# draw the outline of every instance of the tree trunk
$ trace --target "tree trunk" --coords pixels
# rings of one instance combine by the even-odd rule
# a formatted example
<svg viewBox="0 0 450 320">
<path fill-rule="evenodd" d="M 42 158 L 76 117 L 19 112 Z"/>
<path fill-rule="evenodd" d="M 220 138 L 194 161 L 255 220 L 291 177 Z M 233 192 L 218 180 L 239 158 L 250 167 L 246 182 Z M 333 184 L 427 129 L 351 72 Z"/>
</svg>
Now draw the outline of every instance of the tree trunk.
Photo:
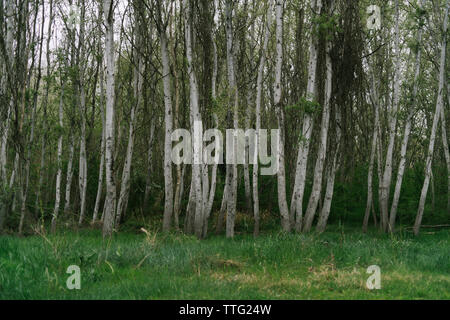
<svg viewBox="0 0 450 320">
<path fill-rule="evenodd" d="M 80 97 L 79 106 L 81 118 L 80 146 L 79 165 L 79 179 L 80 201 L 80 213 L 78 225 L 81 226 L 85 217 L 86 205 L 87 179 L 87 169 L 86 146 L 86 105 L 85 72 L 85 65 L 87 64 L 85 52 L 86 50 L 84 41 L 85 39 L 85 10 L 84 1 L 82 1 L 81 6 L 80 28 L 79 43 L 78 47 L 80 52 L 80 58 L 78 62 L 79 66 L 79 80 L 79 91 Z"/>
<path fill-rule="evenodd" d="M 400 84 L 401 62 L 401 58 L 399 44 L 399 0 L 395 1 L 396 14 L 394 48 L 394 81 L 393 100 L 392 109 L 388 111 L 390 115 L 389 128 L 389 139 L 385 161 L 385 164 L 381 189 L 381 197 L 380 202 L 381 208 L 381 215 L 382 219 L 381 222 L 383 231 L 388 231 L 389 217 L 388 211 L 390 190 L 392 175 L 392 167 L 393 155 L 396 132 L 397 117 L 400 95 Z"/>
<path fill-rule="evenodd" d="M 73 174 L 73 162 L 75 147 L 74 135 L 72 133 L 70 138 L 69 145 L 69 156 L 67 169 L 66 178 L 65 200 L 64 210 L 64 214 L 68 214 L 70 210 L 70 206 L 71 190 Z"/>
<path fill-rule="evenodd" d="M 173 125 L 172 112 L 172 103 L 170 83 L 170 76 L 169 55 L 167 45 L 167 40 L 166 29 L 160 31 L 161 50 L 163 70 L 164 104 L 165 102 L 165 131 L 164 154 L 164 166 L 165 188 L 165 201 L 163 221 L 163 231 L 169 231 L 172 225 L 173 205 L 173 190 L 172 171 L 171 148 L 172 144 L 171 137 Z"/>
<path fill-rule="evenodd" d="M 275 4 L 276 14 L 276 54 L 275 71 L 274 94 L 274 102 L 277 114 L 278 122 L 278 126 L 280 131 L 278 147 L 276 151 L 278 154 L 278 169 L 277 174 L 278 196 L 278 203 L 281 216 L 281 223 L 284 231 L 289 232 L 291 228 L 291 225 L 289 219 L 289 211 L 286 197 L 285 164 L 284 143 L 285 127 L 284 110 L 282 106 L 281 97 L 282 92 L 281 83 L 281 73 L 283 58 L 283 10 L 283 0 L 276 0 Z"/>
<path fill-rule="evenodd" d="M 184 14 L 185 28 L 186 51 L 190 90 L 190 113 L 193 147 L 193 153 L 192 176 L 193 186 L 195 193 L 195 201 L 194 230 L 197 237 L 202 239 L 203 235 L 203 224 L 204 220 L 203 216 L 204 212 L 204 208 L 203 203 L 204 195 L 202 191 L 202 174 L 201 170 L 203 157 L 202 147 L 203 143 L 203 131 L 201 123 L 201 117 L 199 109 L 198 96 L 198 90 L 197 79 L 193 67 L 192 36 L 191 32 L 193 15 L 192 16 L 191 7 L 192 3 L 188 0 L 185 0 L 184 4 L 185 16 Z"/>
<path fill-rule="evenodd" d="M 308 159 L 310 142 L 312 132 L 314 124 L 312 114 L 308 113 L 305 113 L 303 121 L 302 132 L 302 140 L 300 143 L 297 158 L 296 170 L 294 187 L 290 207 L 290 219 L 292 225 L 295 218 L 295 228 L 298 233 L 302 230 L 303 220 L 302 206 L 303 200 L 306 177 L 306 171 Z M 318 40 L 313 34 L 310 41 L 309 50 L 308 76 L 306 100 L 312 103 L 316 98 L 316 75 L 318 56 Z M 315 15 L 320 15 L 322 7 L 322 0 L 317 0 L 315 5 L 313 0 L 312 0 L 311 7 Z M 315 25 L 313 29 L 317 29 L 317 25 Z"/>
<path fill-rule="evenodd" d="M 129 197 L 130 185 L 131 168 L 134 145 L 134 130 L 136 115 L 139 109 L 142 93 L 143 78 L 142 73 L 143 62 L 140 53 L 136 50 L 135 52 L 133 82 L 133 87 L 134 101 L 131 110 L 129 125 L 128 145 L 127 148 L 126 157 L 123 169 L 120 193 L 117 207 L 116 220 L 116 226 L 118 227 L 121 221 L 122 216 L 126 213 L 128 200 Z M 135 10 L 136 38 L 135 44 L 137 48 L 142 48 L 141 33 L 141 28 L 139 19 L 139 15 L 137 11 L 139 7 L 137 6 L 133 9 Z"/>
<path fill-rule="evenodd" d="M 332 79 L 333 77 L 332 62 L 330 54 L 331 50 L 331 44 L 329 40 L 326 46 L 326 72 L 325 95 L 325 99 L 322 114 L 319 148 L 315 167 L 312 190 L 305 215 L 305 220 L 304 231 L 309 232 L 311 228 L 318 204 L 318 202 L 321 197 L 322 183 L 323 171 L 327 148 L 328 131 L 330 114 L 330 108 L 332 89 Z M 329 16 L 333 13 L 334 1 L 332 0 L 329 4 Z M 332 177 L 328 177 L 327 182 L 332 179 Z M 329 174 L 333 174 L 332 169 Z M 332 167 L 335 167 L 334 163 Z"/>
<path fill-rule="evenodd" d="M 227 0 L 225 12 L 226 18 L 226 48 L 227 70 L 230 102 L 234 101 L 233 114 L 233 119 L 234 129 L 238 129 L 238 89 L 236 85 L 236 81 L 234 69 L 233 38 L 233 26 L 232 22 L 233 12 L 233 4 L 231 0 Z M 234 150 L 226 150 L 227 153 L 232 152 L 233 156 L 233 164 L 227 164 L 228 174 L 227 199 L 227 203 L 226 207 L 227 211 L 226 224 L 226 235 L 228 239 L 234 237 L 234 231 L 236 211 L 237 191 L 237 166 L 236 162 L 237 146 L 237 138 L 234 136 L 232 145 Z"/>
<path fill-rule="evenodd" d="M 155 122 L 156 122 L 153 118 L 151 121 L 150 127 L 150 131 L 148 143 L 147 160 L 147 165 L 146 184 L 144 196 L 144 200 L 143 204 L 144 212 L 147 212 L 149 209 L 149 200 L 150 196 L 152 179 L 153 169 L 153 145 L 155 126 Z"/>
<path fill-rule="evenodd" d="M 444 78 L 446 67 L 445 68 L 446 52 L 446 42 L 450 1 L 447 0 L 446 10 L 445 10 L 443 30 L 440 61 L 439 82 L 438 96 L 437 99 L 436 108 L 433 120 L 427 157 L 426 159 L 425 176 L 424 182 L 421 193 L 416 219 L 414 226 L 414 233 L 417 237 L 419 233 L 423 215 L 425 203 L 429 185 L 431 173 L 431 168 L 437 127 L 441 113 L 441 109 L 443 106 L 443 96 Z"/>
<path fill-rule="evenodd" d="M 390 212 L 389 223 L 388 228 L 389 232 L 394 232 L 396 218 L 402 183 L 404 173 L 406 164 L 406 156 L 409 137 L 411 130 L 412 122 L 412 118 L 416 108 L 417 104 L 417 95 L 419 83 L 420 68 L 421 62 L 422 28 L 420 25 L 417 36 L 418 46 L 415 64 L 414 85 L 413 84 L 412 100 L 410 108 L 408 112 L 407 118 L 404 131 L 404 134 L 401 146 L 400 161 L 397 174 L 397 180 L 396 184 L 391 208 Z M 419 3 L 421 9 L 423 6 L 423 0 L 422 0 Z"/>
<path fill-rule="evenodd" d="M 259 201 L 258 179 L 259 175 L 259 164 L 258 160 L 259 148 L 259 131 L 261 128 L 261 110 L 262 90 L 267 48 L 270 35 L 270 29 L 272 21 L 273 0 L 269 0 L 264 31 L 264 39 L 263 46 L 261 50 L 257 79 L 256 90 L 255 116 L 256 120 L 255 129 L 255 144 L 254 155 L 255 163 L 253 167 L 253 203 L 254 225 L 254 235 L 255 237 L 259 235 L 260 222 Z"/>
<path fill-rule="evenodd" d="M 56 229 L 56 223 L 60 207 L 61 193 L 62 168 L 62 158 L 63 136 L 63 131 L 62 133 L 63 125 L 63 119 L 64 87 L 64 83 L 62 83 L 60 95 L 59 110 L 59 117 L 60 135 L 58 140 L 57 162 L 58 166 L 56 180 L 56 187 L 55 202 L 52 219 L 51 224 L 51 230 L 53 233 Z"/>
<path fill-rule="evenodd" d="M 100 67 L 100 101 L 99 101 L 101 113 L 102 131 L 100 158 L 99 172 L 96 199 L 94 209 L 92 222 L 94 223 L 97 221 L 99 209 L 103 191 L 103 185 L 105 162 L 105 147 L 106 143 L 105 130 L 105 121 L 104 98 L 104 78 L 103 63 L 101 58 Z"/>
<path fill-rule="evenodd" d="M 104 237 L 112 235 L 114 224 L 114 218 L 116 199 L 116 188 L 114 178 L 114 165 L 113 161 L 114 149 L 114 93 L 114 75 L 115 71 L 114 50 L 114 5 L 113 0 L 104 0 L 103 5 L 105 16 L 106 35 L 105 46 L 106 68 L 107 72 L 106 79 L 106 101 L 105 124 L 106 150 L 105 149 L 106 172 L 106 193 L 105 208 L 103 228 L 103 235 Z"/>
</svg>

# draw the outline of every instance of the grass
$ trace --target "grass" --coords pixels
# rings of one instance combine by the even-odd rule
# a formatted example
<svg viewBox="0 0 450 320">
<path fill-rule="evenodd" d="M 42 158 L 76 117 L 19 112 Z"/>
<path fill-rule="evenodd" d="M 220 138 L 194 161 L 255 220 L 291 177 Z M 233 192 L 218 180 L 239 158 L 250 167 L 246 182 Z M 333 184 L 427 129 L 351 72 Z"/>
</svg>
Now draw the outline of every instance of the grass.
<svg viewBox="0 0 450 320">
<path fill-rule="evenodd" d="M 338 226 L 321 235 L 313 234 L 304 235 L 271 233 L 262 235 L 256 239 L 249 235 L 239 235 L 232 239 L 226 239 L 222 236 L 212 236 L 202 241 L 184 235 L 126 232 L 117 233 L 110 241 L 103 241 L 98 230 L 66 231 L 53 236 L 39 235 L 22 238 L 8 236 L 0 237 L 0 299 L 450 299 L 450 231 L 423 232 L 418 238 L 404 232 L 391 236 L 373 231 L 367 235 L 361 234 L 359 229 L 344 230 Z M 366 289 L 367 267 L 375 264 L 381 267 L 381 290 L 370 290 Z M 81 290 L 67 290 L 66 281 L 69 276 L 66 272 L 68 265 L 78 265 L 81 269 Z"/>
</svg>

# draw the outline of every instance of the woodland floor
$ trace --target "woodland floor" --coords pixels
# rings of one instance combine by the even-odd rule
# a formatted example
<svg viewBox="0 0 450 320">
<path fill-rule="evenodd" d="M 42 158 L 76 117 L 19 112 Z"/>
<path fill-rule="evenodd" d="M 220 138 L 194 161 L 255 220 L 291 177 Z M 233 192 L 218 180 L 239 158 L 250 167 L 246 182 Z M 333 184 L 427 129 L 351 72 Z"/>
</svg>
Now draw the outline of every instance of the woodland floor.
<svg viewBox="0 0 450 320">
<path fill-rule="evenodd" d="M 392 236 L 381 234 L 374 230 L 364 236 L 359 229 L 344 229 L 331 226 L 325 234 L 289 235 L 274 233 L 263 234 L 255 240 L 251 235 L 237 235 L 233 241 L 222 236 L 212 236 L 202 241 L 182 235 L 135 232 L 120 232 L 111 241 L 103 242 L 99 230 L 87 230 L 62 232 L 56 235 L 38 235 L 21 238 L 14 236 L 0 236 L 0 299 L 450 299 L 450 230 L 433 231 L 425 230 L 416 238 L 409 232 L 403 231 Z M 371 265 L 378 265 L 381 269 L 381 290 L 371 290 L 366 289 L 367 268 Z M 81 269 L 81 290 L 70 290 L 66 289 L 66 281 L 69 276 L 66 272 L 68 265 L 78 265 Z"/>
</svg>

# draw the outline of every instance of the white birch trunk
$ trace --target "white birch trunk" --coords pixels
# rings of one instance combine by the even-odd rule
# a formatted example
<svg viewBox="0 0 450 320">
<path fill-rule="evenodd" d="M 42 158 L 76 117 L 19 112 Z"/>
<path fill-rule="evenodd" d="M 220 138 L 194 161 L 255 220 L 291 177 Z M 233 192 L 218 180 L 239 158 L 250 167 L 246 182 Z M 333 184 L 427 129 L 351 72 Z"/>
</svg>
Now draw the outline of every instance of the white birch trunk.
<svg viewBox="0 0 450 320">
<path fill-rule="evenodd" d="M 324 201 L 319 217 L 316 229 L 319 233 L 324 232 L 325 230 L 330 212 L 331 205 L 333 197 L 335 178 L 336 172 L 339 166 L 338 159 L 340 153 L 341 139 L 341 120 L 340 111 L 336 109 L 336 116 L 335 114 L 336 122 L 336 147 L 331 166 L 328 170 L 326 190 L 325 192 Z"/>
<path fill-rule="evenodd" d="M 393 155 L 396 131 L 397 118 L 397 114 L 400 96 L 400 83 L 401 63 L 399 43 L 400 39 L 399 28 L 399 0 L 395 1 L 396 14 L 394 49 L 394 81 L 393 100 L 392 109 L 389 110 L 390 115 L 389 128 L 389 139 L 385 161 L 385 164 L 381 189 L 381 197 L 380 201 L 381 209 L 381 223 L 383 231 L 387 231 L 389 222 L 388 211 L 390 190 L 392 175 L 392 167 Z"/>
<path fill-rule="evenodd" d="M 80 225 L 82 225 L 84 219 L 86 207 L 87 178 L 87 170 L 86 147 L 86 99 L 84 85 L 83 83 L 80 88 L 80 104 L 81 122 L 81 126 L 79 158 L 79 179 L 80 201 L 80 215 L 78 223 Z"/>
<path fill-rule="evenodd" d="M 450 1 L 447 0 L 446 10 L 445 10 L 443 30 L 440 61 L 439 82 L 439 86 L 435 114 L 434 113 L 433 123 L 431 131 L 430 140 L 426 161 L 425 176 L 424 182 L 421 193 L 414 229 L 414 234 L 418 236 L 421 224 L 423 216 L 424 208 L 430 181 L 432 160 L 433 156 L 436 133 L 440 116 L 441 116 L 441 108 L 443 108 L 443 95 L 444 79 L 446 68 L 445 64 L 446 56 L 446 42 Z"/>
<path fill-rule="evenodd" d="M 277 153 L 278 153 L 278 169 L 277 174 L 278 196 L 278 202 L 281 218 L 282 227 L 284 231 L 289 232 L 291 228 L 288 206 L 286 196 L 285 166 L 284 149 L 284 130 L 285 132 L 284 123 L 284 110 L 281 104 L 281 96 L 282 92 L 281 83 L 281 73 L 283 58 L 283 0 L 276 0 L 275 4 L 276 16 L 276 52 L 275 71 L 274 94 L 274 102 L 277 114 L 280 133 Z"/>
<path fill-rule="evenodd" d="M 333 74 L 331 56 L 330 57 L 331 48 L 331 44 L 329 40 L 326 46 L 326 72 L 325 95 L 325 99 L 322 114 L 320 137 L 319 148 L 314 172 L 313 185 L 307 208 L 305 215 L 305 221 L 303 231 L 308 232 L 310 231 L 317 208 L 319 200 L 321 196 L 323 171 L 325 161 L 327 146 L 328 132 L 330 113 L 330 108 L 332 89 L 332 80 Z M 329 14 L 331 15 L 333 11 L 334 1 L 332 0 L 329 5 L 330 5 Z M 335 167 L 334 163 L 332 167 Z"/>
<path fill-rule="evenodd" d="M 172 106 L 172 101 L 170 83 L 170 74 L 169 55 L 167 45 L 167 39 L 166 30 L 161 30 L 160 33 L 161 50 L 163 70 L 164 104 L 165 102 L 165 131 L 164 154 L 164 166 L 165 188 L 165 201 L 163 223 L 163 231 L 169 231 L 172 225 L 173 205 L 173 186 L 172 171 L 171 148 L 172 144 L 171 137 L 173 125 Z"/>
<path fill-rule="evenodd" d="M 67 170 L 66 177 L 66 181 L 65 198 L 64 213 L 67 214 L 70 210 L 71 188 L 72 184 L 73 172 L 73 162 L 75 147 L 75 143 L 73 134 L 71 134 L 71 137 L 69 143 L 69 156 Z"/>
<path fill-rule="evenodd" d="M 368 174 L 368 193 L 365 213 L 363 221 L 363 225 L 362 229 L 365 234 L 367 231 L 369 218 L 371 209 L 373 209 L 373 178 L 374 164 L 376 155 L 380 155 L 382 153 L 377 153 L 381 150 L 379 138 L 380 112 L 379 114 L 380 105 L 377 82 L 375 76 L 375 65 L 371 66 L 367 59 L 367 62 L 370 74 L 370 97 L 374 110 L 375 117 L 374 118 L 374 127 L 372 139 L 371 153 L 370 156 Z M 377 170 L 379 179 L 381 177 L 381 173 L 380 158 L 378 158 L 377 165 Z"/>
<path fill-rule="evenodd" d="M 104 237 L 112 235 L 114 224 L 114 218 L 116 199 L 116 188 L 114 178 L 114 165 L 113 161 L 114 151 L 114 98 L 115 100 L 114 83 L 115 64 L 114 55 L 114 5 L 113 0 L 104 0 L 103 5 L 105 15 L 106 37 L 105 46 L 106 68 L 107 72 L 106 79 L 106 101 L 105 124 L 106 150 L 105 149 L 106 172 L 106 187 L 107 191 L 106 196 L 103 229 L 103 235 Z"/>
<path fill-rule="evenodd" d="M 60 207 L 61 193 L 62 168 L 62 156 L 63 138 L 63 134 L 62 130 L 63 126 L 63 110 L 64 84 L 62 84 L 60 95 L 59 110 L 59 124 L 61 132 L 58 141 L 57 162 L 58 166 L 56 179 L 55 196 L 55 202 L 52 219 L 51 224 L 51 230 L 53 233 L 56 229 L 56 224 Z"/>
<path fill-rule="evenodd" d="M 270 29 L 272 21 L 273 0 L 269 0 L 264 31 L 264 40 L 260 58 L 257 78 L 256 91 L 255 116 L 255 142 L 254 159 L 258 159 L 259 149 L 259 131 L 261 128 L 261 110 L 262 90 L 267 48 L 270 35 Z M 259 206 L 259 192 L 258 188 L 259 166 L 258 161 L 255 161 L 253 168 L 253 203 L 254 225 L 254 236 L 258 236 L 259 234 L 260 217 Z"/>
<path fill-rule="evenodd" d="M 302 230 L 303 218 L 302 206 L 306 177 L 306 171 L 308 159 L 310 142 L 312 132 L 314 123 L 312 115 L 308 113 L 305 113 L 302 128 L 302 140 L 300 143 L 297 158 L 296 170 L 294 186 L 290 208 L 290 218 L 292 225 L 295 218 L 295 228 L 298 233 Z M 316 75 L 318 56 L 318 39 L 312 35 L 311 37 L 309 48 L 308 77 L 306 99 L 311 102 L 316 99 Z M 320 15 L 322 7 L 322 0 L 317 0 L 316 3 L 312 0 L 311 7 L 316 14 L 316 15 Z"/>
<path fill-rule="evenodd" d="M 234 69 L 233 33 L 233 26 L 232 22 L 233 14 L 233 4 L 231 0 L 226 0 L 226 49 L 227 73 L 230 97 L 230 102 L 234 100 L 233 115 L 233 120 L 234 128 L 238 130 L 238 89 L 236 85 L 236 81 Z M 226 207 L 227 211 L 226 224 L 226 235 L 228 239 L 234 237 L 234 231 L 236 210 L 237 192 L 237 166 L 235 162 L 231 165 L 227 165 L 228 175 L 228 184 L 226 189 L 227 193 L 227 203 Z M 233 155 L 236 156 L 237 150 L 237 140 L 234 136 L 233 147 Z M 228 153 L 231 150 L 227 150 Z"/>
<path fill-rule="evenodd" d="M 126 153 L 126 157 L 123 169 L 120 193 L 117 207 L 116 220 L 116 226 L 119 226 L 122 217 L 126 212 L 130 188 L 130 184 L 131 168 L 134 145 L 134 130 L 136 115 L 139 109 L 141 98 L 143 79 L 142 72 L 143 66 L 143 62 L 140 55 L 136 50 L 135 57 L 134 82 L 133 84 L 134 88 L 134 103 L 131 110 L 129 126 L 128 144 Z M 137 27 L 136 44 L 138 48 L 142 47 L 141 37 L 139 33 L 141 27 Z M 138 13 L 135 13 L 136 19 L 136 24 L 139 26 Z"/>
<path fill-rule="evenodd" d="M 402 184 L 403 177 L 405 169 L 406 161 L 406 156 L 409 137 L 411 131 L 412 123 L 412 119 L 417 103 L 417 98 L 416 100 L 419 84 L 418 80 L 420 73 L 421 56 L 422 36 L 422 28 L 420 27 L 417 34 L 418 48 L 415 64 L 415 69 L 413 90 L 412 95 L 412 102 L 407 116 L 401 148 L 400 161 L 397 174 L 397 179 L 393 198 L 390 213 L 388 229 L 389 232 L 393 232 L 395 228 L 395 224 L 399 200 Z M 421 8 L 423 6 L 423 0 L 421 0 L 419 4 Z"/>
<path fill-rule="evenodd" d="M 103 188 L 103 184 L 105 163 L 105 147 L 106 143 L 105 130 L 105 121 L 104 98 L 104 74 L 103 63 L 101 63 L 100 68 L 100 97 L 99 101 L 101 113 L 102 130 L 102 134 L 100 152 L 100 158 L 99 173 L 97 191 L 95 204 L 94 209 L 92 222 L 95 223 L 97 220 L 99 211 Z"/>
<path fill-rule="evenodd" d="M 185 13 L 184 17 L 185 25 L 185 30 L 186 50 L 188 71 L 190 88 L 190 113 L 193 142 L 193 157 L 192 174 L 193 186 L 195 193 L 195 201 L 194 230 L 197 237 L 202 239 L 203 235 L 203 226 L 204 220 L 203 216 L 204 210 L 204 199 L 206 200 L 205 194 L 202 191 L 202 172 L 200 163 L 203 157 L 202 146 L 203 142 L 202 135 L 202 127 L 198 133 L 194 128 L 196 123 L 202 120 L 199 109 L 198 96 L 198 90 L 197 79 L 193 67 L 192 36 L 191 32 L 192 26 L 192 18 L 191 5 L 190 1 L 185 0 L 184 5 Z M 197 143 L 198 149 L 195 147 Z"/>
</svg>

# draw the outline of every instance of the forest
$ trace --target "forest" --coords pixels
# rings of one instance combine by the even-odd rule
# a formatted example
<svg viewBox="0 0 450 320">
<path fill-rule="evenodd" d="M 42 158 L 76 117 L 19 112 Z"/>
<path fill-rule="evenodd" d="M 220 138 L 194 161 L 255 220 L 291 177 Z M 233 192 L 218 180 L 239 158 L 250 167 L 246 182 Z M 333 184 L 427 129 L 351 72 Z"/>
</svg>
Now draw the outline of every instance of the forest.
<svg viewBox="0 0 450 320">
<path fill-rule="evenodd" d="M 450 78 L 448 38 L 450 0 L 0 0 L 0 273 L 0 298 L 131 297 L 99 289 L 75 296 L 58 284 L 71 260 L 63 252 L 71 251 L 80 265 L 87 264 L 94 275 L 121 267 L 126 254 L 135 268 L 122 273 L 123 278 L 147 268 L 164 274 L 148 289 L 124 285 L 123 292 L 134 289 L 133 298 L 278 297 L 272 284 L 258 268 L 257 249 L 270 269 L 275 260 L 288 270 L 310 257 L 312 267 L 330 274 L 337 288 L 332 297 L 371 298 L 369 291 L 360 292 L 362 280 L 351 280 L 354 261 L 363 274 L 375 253 L 380 264 L 393 258 L 391 291 L 375 296 L 388 298 L 449 297 L 450 269 Z M 410 271 L 428 278 L 403 297 L 401 272 L 407 263 L 415 264 Z M 234 281 L 212 285 L 224 277 L 243 273 L 251 277 L 239 280 L 246 284 L 243 295 L 236 295 Z M 198 272 L 198 287 L 182 285 L 183 275 L 171 280 L 171 274 L 182 268 L 188 277 Z M 46 267 L 46 294 L 39 292 L 42 282 L 31 283 Z M 327 285 L 319 281 L 311 295 L 324 298 Z M 287 284 L 280 298 L 298 297 L 294 288 Z M 19 265 L 30 259 L 37 265 L 20 273 Z M 33 289 L 18 288 L 19 281 L 27 281 Z M 252 275 L 267 285 L 258 289 Z M 173 286 L 185 287 L 186 293 L 175 292 Z M 188 257 L 180 251 L 183 246 L 194 256 Z M 339 277 L 339 263 L 347 274 Z M 209 281 L 199 271 L 206 268 Z"/>
</svg>

